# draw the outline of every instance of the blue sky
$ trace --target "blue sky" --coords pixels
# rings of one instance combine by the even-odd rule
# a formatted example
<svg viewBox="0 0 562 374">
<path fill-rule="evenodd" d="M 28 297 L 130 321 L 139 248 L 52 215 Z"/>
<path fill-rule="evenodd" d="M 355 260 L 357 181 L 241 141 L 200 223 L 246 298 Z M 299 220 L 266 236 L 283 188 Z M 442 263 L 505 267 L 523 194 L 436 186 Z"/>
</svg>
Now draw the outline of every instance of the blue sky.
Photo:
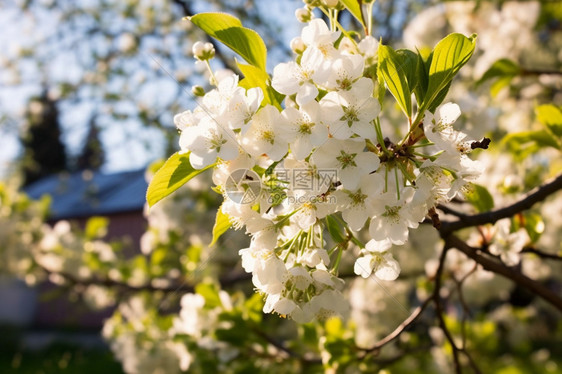
<svg viewBox="0 0 562 374">
<path fill-rule="evenodd" d="M 151 109 L 167 107 L 173 100 L 183 110 L 194 107 L 189 85 L 179 92 L 175 78 L 168 76 L 179 74 L 178 70 L 156 54 L 150 53 L 150 47 L 146 47 L 139 56 L 143 59 L 144 68 L 135 67 L 130 70 L 135 73 L 112 79 L 105 88 L 119 92 L 132 81 L 141 79 L 143 74 L 150 78 L 150 83 L 145 85 L 137 92 L 133 101 L 112 105 L 110 109 L 106 102 L 82 100 L 78 103 L 65 100 L 60 106 L 63 140 L 71 154 L 78 153 L 86 133 L 89 116 L 93 110 L 103 113 L 108 110 L 131 113 L 143 106 Z M 0 118 L 8 118 L 0 122 L 0 175 L 4 175 L 14 167 L 14 160 L 20 152 L 17 136 L 21 129 L 21 122 L 28 98 L 41 92 L 40 72 L 34 64 L 20 59 L 17 67 L 21 74 L 19 78 L 4 66 L 0 71 Z M 147 127 L 135 119 L 123 121 L 117 124 L 108 116 L 97 121 L 103 129 L 101 137 L 106 147 L 106 164 L 103 169 L 108 172 L 123 170 L 137 169 L 145 166 L 154 159 L 166 156 L 162 131 Z M 51 48 L 46 43 L 61 26 L 56 16 L 58 11 L 38 11 L 22 13 L 14 1 L 9 1 L 0 12 L 0 21 L 4 28 L 0 36 L 0 64 L 9 60 L 16 60 L 20 51 L 40 42 L 43 55 Z M 65 50 L 53 45 L 53 49 L 57 53 L 49 57 L 46 66 L 50 82 L 63 81 L 78 82 L 90 72 L 82 70 L 75 50 Z M 293 18 L 294 10 L 303 5 L 299 0 L 285 0 L 268 2 L 257 1 L 261 13 L 273 17 L 282 15 L 285 26 L 281 28 L 281 38 L 287 42 L 299 33 L 302 26 Z M 179 52 L 185 57 L 181 70 L 188 75 L 195 68 L 193 59 L 186 53 L 189 49 L 189 41 Z M 167 131 L 175 132 L 172 121 L 174 112 L 162 114 Z M 75 3 L 77 7 L 94 6 L 98 1 L 82 0 Z M 197 11 L 211 10 L 206 2 L 201 2 L 199 7 L 193 7 Z M 89 41 L 91 48 L 105 48 L 102 42 Z M 171 42 L 169 40 L 155 39 L 152 44 Z M 182 14 L 178 14 L 176 22 L 181 23 Z M 12 85 L 18 78 L 24 84 Z M 270 61 L 269 68 L 273 67 L 274 56 Z M 50 1 L 44 0 L 39 2 L 47 5 Z M 78 96 L 87 94 L 81 91 Z M 56 88 L 52 93 L 56 96 Z M 160 70 L 156 75 L 154 70 Z"/>
<path fill-rule="evenodd" d="M 131 62 L 125 57 L 119 62 L 127 70 L 125 75 L 113 78 L 102 88 L 116 94 L 127 93 L 133 97 L 111 105 L 101 100 L 89 100 L 88 95 L 101 95 L 88 86 L 79 88 L 77 102 L 66 100 L 60 105 L 63 139 L 71 155 L 78 153 L 87 131 L 88 118 L 92 112 L 100 113 L 96 121 L 102 128 L 101 138 L 106 147 L 106 164 L 102 170 L 109 172 L 142 168 L 155 159 L 166 156 L 163 131 L 145 126 L 137 118 L 116 122 L 108 113 L 115 112 L 133 114 L 143 107 L 159 113 L 159 118 L 165 131 L 171 136 L 178 137 L 172 121 L 174 113 L 195 107 L 194 99 L 190 94 L 190 86 L 179 88 L 174 76 L 191 74 L 194 70 L 194 60 L 189 54 L 191 42 L 187 40 L 178 40 L 173 28 L 182 28 L 187 21 L 181 21 L 182 13 L 176 11 L 173 15 L 172 31 L 158 30 L 162 35 L 161 39 L 143 37 L 143 49 Z M 65 31 L 66 24 L 61 23 L 57 18 L 60 13 L 58 8 L 48 11 L 23 12 L 16 6 L 17 0 L 7 1 L 0 13 L 0 21 L 3 26 L 0 41 L 0 119 L 6 115 L 9 119 L 0 122 L 0 176 L 10 171 L 20 150 L 17 137 L 28 96 L 41 93 L 41 76 L 48 76 L 50 83 L 60 81 L 79 82 L 95 72 L 83 70 L 80 60 L 93 50 L 105 53 L 107 49 L 119 44 L 120 40 L 103 41 L 93 38 L 79 43 L 69 44 L 74 36 L 72 31 Z M 299 35 L 303 26 L 294 17 L 295 10 L 303 5 L 301 0 L 256 1 L 258 10 L 268 22 L 279 27 L 276 37 L 284 42 L 286 49 L 292 38 Z M 17 66 L 21 73 L 20 79 L 26 84 L 11 85 L 16 77 L 2 65 L 5 61 L 17 59 L 18 52 L 38 43 L 48 73 L 42 74 L 33 63 L 19 60 Z M 102 19 L 101 27 L 107 30 L 135 28 L 129 21 L 119 19 Z M 74 2 L 58 1 L 76 9 L 97 6 L 100 0 L 78 0 Z M 284 57 L 283 52 L 270 50 L 268 65 L 269 70 Z M 206 1 L 192 2 L 195 12 L 208 11 L 217 11 Z M 69 47 L 48 43 L 59 32 L 67 32 L 64 36 Z M 175 61 L 171 62 L 151 51 L 169 47 Z M 79 19 L 87 28 L 94 21 L 85 17 Z M 50 4 L 52 0 L 37 0 L 42 4 Z M 155 0 L 141 2 L 163 4 Z M 174 104 L 177 110 L 165 110 Z M 150 84 L 139 83 L 144 79 Z"/>
</svg>

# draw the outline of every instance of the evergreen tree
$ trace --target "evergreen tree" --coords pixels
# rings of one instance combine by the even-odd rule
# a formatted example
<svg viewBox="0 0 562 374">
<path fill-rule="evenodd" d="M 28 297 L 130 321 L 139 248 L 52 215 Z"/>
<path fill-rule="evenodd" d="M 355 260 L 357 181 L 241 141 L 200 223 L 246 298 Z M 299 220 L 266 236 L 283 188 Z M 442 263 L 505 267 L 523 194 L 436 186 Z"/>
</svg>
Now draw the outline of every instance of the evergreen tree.
<svg viewBox="0 0 562 374">
<path fill-rule="evenodd" d="M 96 123 L 94 118 L 92 118 L 89 123 L 89 128 L 87 136 L 86 136 L 82 150 L 76 161 L 76 166 L 78 170 L 98 170 L 104 163 L 105 159 L 105 155 L 102 143 L 99 136 L 100 134 L 99 128 Z"/>
<path fill-rule="evenodd" d="M 61 134 L 59 112 L 57 106 L 57 102 L 49 98 L 45 89 L 41 95 L 30 100 L 26 113 L 27 128 L 21 137 L 21 142 L 23 147 L 22 164 L 23 180 L 24 186 L 28 185 L 46 176 L 66 170 L 67 166 L 67 160 L 65 147 L 60 138 Z"/>
</svg>

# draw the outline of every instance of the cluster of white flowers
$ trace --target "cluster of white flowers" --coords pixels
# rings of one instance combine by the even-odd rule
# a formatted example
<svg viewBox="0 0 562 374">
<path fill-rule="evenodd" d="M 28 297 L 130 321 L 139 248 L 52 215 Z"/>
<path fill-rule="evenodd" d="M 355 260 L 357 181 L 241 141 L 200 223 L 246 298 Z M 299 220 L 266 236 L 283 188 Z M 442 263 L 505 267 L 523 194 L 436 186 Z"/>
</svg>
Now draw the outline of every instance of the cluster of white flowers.
<svg viewBox="0 0 562 374">
<path fill-rule="evenodd" d="M 214 352 L 220 363 L 224 364 L 236 357 L 239 353 L 238 349 L 222 341 L 215 339 L 213 335 L 218 326 L 220 328 L 219 314 L 224 311 L 232 310 L 232 302 L 227 292 L 221 290 L 218 294 L 220 301 L 220 305 L 214 306 L 206 305 L 205 299 L 202 295 L 195 293 L 189 293 L 184 295 L 181 300 L 181 309 L 178 316 L 174 318 L 172 328 L 168 331 L 169 335 L 177 341 L 187 337 L 199 349 L 210 351 Z M 189 369 L 195 357 L 190 353 L 186 344 L 178 343 L 183 345 L 186 349 L 177 350 L 181 370 L 185 371 Z"/>
<path fill-rule="evenodd" d="M 374 275 L 385 280 L 395 280 L 401 269 L 388 250 L 393 245 L 402 245 L 407 241 L 409 228 L 416 228 L 436 204 L 450 200 L 481 172 L 479 164 L 468 157 L 472 144 L 463 133 L 452 128 L 461 113 L 457 104 L 447 103 L 437 110 L 436 115 L 426 113 L 423 125 L 408 131 L 397 143 L 383 136 L 380 124 L 381 107 L 377 99 L 374 80 L 364 72 L 376 62 L 378 42 L 369 36 L 357 43 L 333 31 L 320 19 L 313 19 L 292 43 L 297 57 L 295 61 L 280 64 L 274 68 L 271 85 L 277 92 L 286 95 L 284 109 L 264 102 L 264 94 L 260 88 L 241 88 L 237 74 L 216 81 L 216 88 L 206 93 L 197 108 L 175 115 L 174 122 L 181 131 L 180 144 L 181 152 L 188 153 L 192 167 L 199 169 L 214 165 L 213 181 L 224 196 L 222 210 L 237 228 L 245 227 L 252 238 L 250 246 L 240 251 L 244 269 L 253 274 L 254 287 L 266 297 L 264 312 L 276 312 L 302 322 L 348 312 L 340 290 L 344 282 L 336 276 L 341 254 L 351 241 L 361 246 L 361 256 L 355 264 L 355 272 L 364 277 Z M 323 236 L 328 220 L 340 220 L 332 214 L 341 212 L 346 232 L 339 243 L 330 250 Z M 367 225 L 371 241 L 362 246 L 353 234 Z"/>
<path fill-rule="evenodd" d="M 224 291 L 219 291 L 217 296 L 220 300 L 220 305 L 208 305 L 204 297 L 197 293 L 186 293 L 181 300 L 181 309 L 177 315 L 160 316 L 151 305 L 152 300 L 145 295 L 136 295 L 120 303 L 118 308 L 111 318 L 105 321 L 103 329 L 103 336 L 110 344 L 111 349 L 122 364 L 125 373 L 175 373 L 184 372 L 197 366 L 198 354 L 202 352 L 212 352 L 214 358 L 218 360 L 218 367 L 225 369 L 229 362 L 238 356 L 239 350 L 231 345 L 214 337 L 215 331 L 219 328 L 227 328 L 228 322 L 219 320 L 220 314 L 233 308 L 229 295 Z"/>
<path fill-rule="evenodd" d="M 159 320 L 145 298 L 141 296 L 135 296 L 121 303 L 118 309 L 110 319 L 106 320 L 102 332 L 103 336 L 110 344 L 111 349 L 122 364 L 124 372 L 129 374 L 180 373 L 182 368 L 189 362 L 191 357 L 185 346 L 172 340 L 166 330 L 162 328 L 163 321 Z"/>
</svg>

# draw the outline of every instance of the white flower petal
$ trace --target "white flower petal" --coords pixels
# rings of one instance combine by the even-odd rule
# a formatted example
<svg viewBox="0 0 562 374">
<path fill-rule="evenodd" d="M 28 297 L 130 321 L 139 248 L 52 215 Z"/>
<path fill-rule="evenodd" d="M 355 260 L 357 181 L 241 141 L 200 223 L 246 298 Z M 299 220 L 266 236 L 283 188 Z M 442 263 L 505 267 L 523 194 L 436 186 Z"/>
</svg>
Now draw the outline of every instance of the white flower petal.
<svg viewBox="0 0 562 374">
<path fill-rule="evenodd" d="M 383 256 L 382 260 L 379 265 L 374 271 L 376 277 L 382 280 L 389 281 L 393 281 L 398 277 L 401 270 L 399 263 L 393 259 L 392 254 L 388 253 Z"/>
<path fill-rule="evenodd" d="M 447 124 L 449 125 L 454 123 L 458 119 L 461 114 L 460 108 L 457 104 L 449 102 L 441 106 L 439 110 L 439 115 L 440 119 L 443 124 Z"/>
<path fill-rule="evenodd" d="M 373 269 L 373 263 L 374 257 L 371 255 L 367 255 L 360 257 L 355 261 L 354 268 L 354 273 L 364 278 L 368 278 L 371 274 Z"/>
</svg>

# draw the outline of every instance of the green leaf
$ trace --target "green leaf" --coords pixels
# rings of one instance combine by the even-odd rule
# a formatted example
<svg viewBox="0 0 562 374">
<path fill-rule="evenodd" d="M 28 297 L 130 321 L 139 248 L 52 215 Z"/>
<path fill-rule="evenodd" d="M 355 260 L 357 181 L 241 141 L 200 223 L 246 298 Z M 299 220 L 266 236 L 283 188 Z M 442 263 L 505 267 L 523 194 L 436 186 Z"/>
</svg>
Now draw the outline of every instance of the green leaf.
<svg viewBox="0 0 562 374">
<path fill-rule="evenodd" d="M 361 6 L 362 1 L 360 0 L 340 0 L 340 1 L 351 14 L 360 22 L 363 27 L 366 27 L 365 23 L 363 19 L 362 11 Z"/>
<path fill-rule="evenodd" d="M 219 326 L 214 333 L 218 341 L 226 342 L 236 346 L 237 347 L 243 347 L 251 341 L 253 342 L 255 338 L 251 333 L 249 323 L 243 319 L 239 312 L 235 311 L 227 311 L 229 312 L 224 312 L 219 315 Z M 222 320 L 227 323 L 221 324 Z M 257 371 L 253 370 L 252 373 Z"/>
<path fill-rule="evenodd" d="M 399 49 L 395 51 L 399 58 L 399 65 L 405 73 L 408 84 L 409 89 L 411 94 L 413 92 L 418 83 L 417 67 L 418 59 L 418 55 L 414 52 L 410 50 L 406 49 Z"/>
<path fill-rule="evenodd" d="M 417 79 L 417 83 L 414 89 L 414 93 L 419 106 L 423 102 L 427 91 L 428 85 L 428 70 L 427 63 L 422 56 L 419 51 L 417 55 L 416 73 Z M 430 63 L 430 59 L 428 62 Z"/>
<path fill-rule="evenodd" d="M 219 296 L 219 290 L 215 284 L 207 283 L 200 283 L 195 286 L 195 290 L 197 294 L 201 295 L 205 300 L 205 308 L 211 309 L 216 307 L 223 306 Z"/>
<path fill-rule="evenodd" d="M 331 318 L 325 321 L 325 331 L 327 336 L 331 338 L 339 338 L 343 339 L 344 337 L 345 331 L 346 331 L 342 323 L 342 320 L 338 318 Z"/>
<path fill-rule="evenodd" d="M 557 107 L 551 104 L 545 104 L 547 105 L 542 105 L 535 108 L 535 113 L 537 117 L 538 121 L 547 126 L 550 131 L 555 135 L 562 138 L 562 111 Z"/>
<path fill-rule="evenodd" d="M 496 61 L 492 65 L 482 76 L 476 83 L 477 86 L 488 80 L 498 78 L 509 76 L 509 77 L 513 77 L 520 74 L 521 70 L 518 64 L 508 59 L 504 58 Z"/>
<path fill-rule="evenodd" d="M 448 90 L 447 87 L 463 65 L 465 65 L 473 54 L 475 47 L 476 35 L 472 35 L 470 38 L 458 33 L 453 33 L 441 40 L 436 46 L 433 51 L 428 74 L 428 87 L 426 95 L 420 109 L 420 112 L 431 107 L 436 107 L 441 103 L 437 99 L 444 99 Z"/>
<path fill-rule="evenodd" d="M 494 201 L 492 196 L 486 188 L 480 185 L 476 184 L 472 184 L 470 191 L 466 195 L 468 201 L 475 207 L 478 212 L 486 212 L 492 210 L 494 206 Z"/>
<path fill-rule="evenodd" d="M 91 240 L 97 238 L 104 237 L 107 233 L 107 227 L 109 222 L 108 218 L 95 216 L 88 219 L 85 229 L 85 234 L 86 238 Z"/>
<path fill-rule="evenodd" d="M 377 96 L 381 109 L 383 108 L 384 100 L 386 93 L 386 89 L 384 81 L 382 74 L 378 72 L 378 63 L 377 65 L 377 83 L 376 87 L 375 92 Z"/>
<path fill-rule="evenodd" d="M 545 225 L 541 215 L 536 213 L 523 212 L 524 222 L 524 227 L 533 243 L 536 243 L 544 231 Z"/>
<path fill-rule="evenodd" d="M 318 332 L 317 324 L 313 323 L 306 323 L 297 325 L 299 332 L 299 337 L 302 342 L 306 345 L 312 347 L 316 347 L 318 344 L 319 335 Z"/>
<path fill-rule="evenodd" d="M 244 316 L 256 323 L 261 323 L 263 315 L 262 311 L 264 303 L 262 295 L 258 293 L 254 293 L 251 297 L 244 302 L 244 306 L 243 310 Z"/>
<path fill-rule="evenodd" d="M 247 89 L 255 87 L 261 88 L 264 95 L 264 102 L 275 106 L 279 109 L 281 109 L 281 103 L 285 96 L 280 94 L 269 85 L 270 79 L 269 75 L 263 70 L 251 65 L 237 63 L 237 65 L 244 77 L 239 84 L 242 87 Z"/>
<path fill-rule="evenodd" d="M 510 85 L 513 78 L 513 76 L 505 76 L 500 78 L 493 83 L 490 88 L 490 94 L 494 99 L 502 90 Z"/>
<path fill-rule="evenodd" d="M 432 103 L 429 107 L 428 110 L 432 113 L 434 113 L 437 108 L 444 100 L 451 86 L 452 82 L 451 80 L 439 93 Z"/>
<path fill-rule="evenodd" d="M 548 147 L 552 147 L 557 149 L 561 149 L 560 141 L 555 138 L 548 130 L 539 130 L 535 131 L 528 131 L 510 134 L 505 137 L 502 142 L 507 145 L 508 150 L 512 153 L 517 160 L 521 160 L 543 148 Z"/>
<path fill-rule="evenodd" d="M 157 248 L 151 253 L 150 258 L 150 262 L 152 266 L 158 267 L 163 264 L 166 258 L 169 251 L 167 248 L 162 247 L 158 248 Z"/>
<path fill-rule="evenodd" d="M 256 31 L 243 27 L 239 19 L 231 15 L 224 13 L 201 13 L 187 18 L 210 36 L 220 41 L 242 57 L 250 64 L 262 70 L 266 71 L 266 66 L 267 50 L 264 42 Z"/>
<path fill-rule="evenodd" d="M 213 227 L 212 234 L 212 240 L 209 246 L 214 245 L 221 236 L 231 227 L 231 223 L 228 215 L 222 212 L 222 206 L 218 208 L 215 223 Z"/>
<path fill-rule="evenodd" d="M 341 243 L 345 241 L 345 237 L 342 233 L 342 229 L 335 218 L 334 218 L 330 215 L 329 215 L 325 218 L 327 229 L 332 239 L 337 243 Z"/>
<path fill-rule="evenodd" d="M 159 201 L 166 197 L 193 178 L 208 169 L 214 167 L 215 163 L 200 169 L 194 169 L 191 165 L 189 159 L 189 153 L 179 154 L 181 153 L 174 153 L 156 173 L 149 184 L 146 196 L 149 207 L 151 207 Z"/>
<path fill-rule="evenodd" d="M 155 174 L 164 164 L 166 160 L 164 159 L 158 159 L 150 164 L 147 168 L 147 172 L 151 174 Z"/>
<path fill-rule="evenodd" d="M 389 46 L 380 45 L 378 50 L 379 66 L 378 64 L 379 73 L 384 79 L 388 88 L 397 101 L 403 112 L 410 118 L 412 113 L 412 109 L 410 92 L 411 92 L 406 79 L 406 74 L 404 70 L 404 66 L 400 65 L 402 60 L 398 54 Z"/>
</svg>

